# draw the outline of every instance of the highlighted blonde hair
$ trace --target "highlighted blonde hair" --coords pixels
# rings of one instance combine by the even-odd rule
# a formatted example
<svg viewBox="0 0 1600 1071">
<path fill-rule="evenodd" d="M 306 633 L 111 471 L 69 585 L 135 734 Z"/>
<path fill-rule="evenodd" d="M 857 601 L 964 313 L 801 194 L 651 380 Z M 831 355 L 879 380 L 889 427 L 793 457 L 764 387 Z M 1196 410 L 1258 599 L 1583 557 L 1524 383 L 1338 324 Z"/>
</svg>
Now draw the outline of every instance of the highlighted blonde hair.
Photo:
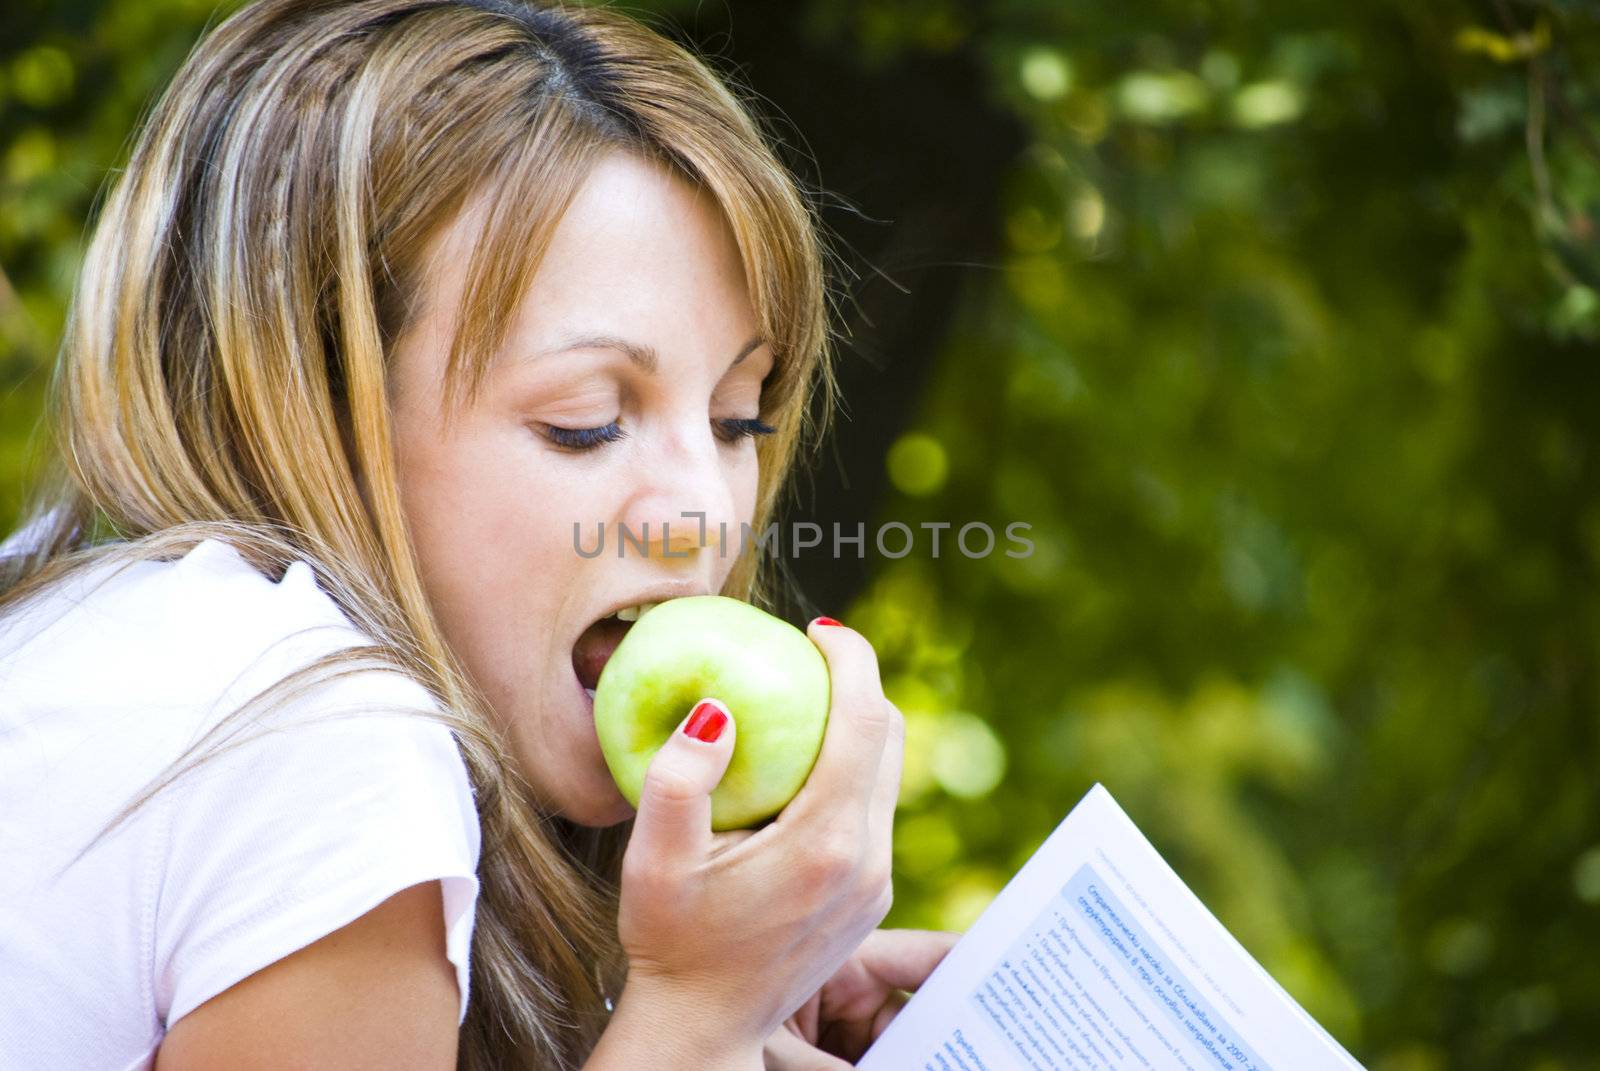
<svg viewBox="0 0 1600 1071">
<path fill-rule="evenodd" d="M 227 540 L 271 580 L 302 558 L 337 604 L 376 643 L 321 660 L 247 703 L 281 701 L 329 675 L 377 664 L 404 672 L 429 690 L 459 742 L 476 790 L 483 843 L 469 1013 L 461 1036 L 460 1067 L 574 1068 L 592 1050 L 627 967 L 616 939 L 617 874 L 628 825 L 593 831 L 539 811 L 484 703 L 448 649 L 426 600 L 396 490 L 385 357 L 417 308 L 424 248 L 471 200 L 487 198 L 487 220 L 471 259 L 447 369 L 448 406 L 471 401 L 563 211 L 601 154 L 621 149 L 664 164 L 718 202 L 737 241 L 758 326 L 777 358 L 760 413 L 778 431 L 761 442 L 756 530 L 766 527 L 799 451 L 819 439 L 834 402 L 829 254 L 814 197 L 777 158 L 774 139 L 747 101 L 700 59 L 646 25 L 607 9 L 482 0 L 261 0 L 243 7 L 201 39 L 143 122 L 126 166 L 109 186 L 71 300 L 50 394 L 50 452 L 28 508 L 32 547 L 0 562 L 0 614 L 9 614 L 70 572 L 94 564 L 174 559 L 205 538 Z M 765 563 L 747 547 L 724 592 L 766 603 Z M 117 816 L 123 817 L 212 751 L 190 753 Z"/>
</svg>

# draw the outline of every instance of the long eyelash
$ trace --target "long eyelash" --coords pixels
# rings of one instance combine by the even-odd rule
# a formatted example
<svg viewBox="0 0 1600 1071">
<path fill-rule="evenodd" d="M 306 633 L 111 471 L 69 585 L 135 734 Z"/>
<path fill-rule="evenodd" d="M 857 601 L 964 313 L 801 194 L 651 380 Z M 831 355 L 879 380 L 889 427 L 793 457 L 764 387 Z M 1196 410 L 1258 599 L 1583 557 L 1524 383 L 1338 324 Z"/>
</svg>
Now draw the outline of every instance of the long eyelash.
<svg viewBox="0 0 1600 1071">
<path fill-rule="evenodd" d="M 591 450 L 602 444 L 616 441 L 625 437 L 618 423 L 614 421 L 605 426 L 593 428 L 569 429 L 548 425 L 544 425 L 544 434 L 554 444 L 564 449 L 576 451 Z"/>
<path fill-rule="evenodd" d="M 730 418 L 717 420 L 718 425 L 726 432 L 726 439 L 730 442 L 735 442 L 746 437 L 771 435 L 775 432 L 775 428 L 757 419 L 749 419 Z"/>
</svg>

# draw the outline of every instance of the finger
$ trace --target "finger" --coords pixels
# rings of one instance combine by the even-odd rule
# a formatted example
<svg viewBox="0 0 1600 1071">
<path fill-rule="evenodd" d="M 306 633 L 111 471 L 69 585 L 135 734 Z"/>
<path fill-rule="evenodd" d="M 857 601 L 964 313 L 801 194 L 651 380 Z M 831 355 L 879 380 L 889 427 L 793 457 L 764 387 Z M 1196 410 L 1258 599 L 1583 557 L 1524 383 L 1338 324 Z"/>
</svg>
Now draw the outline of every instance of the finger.
<svg viewBox="0 0 1600 1071">
<path fill-rule="evenodd" d="M 886 990 L 916 990 L 961 937 L 960 933 L 914 929 L 877 929 L 868 934 L 859 947 L 854 957 L 855 961 Z"/>
<path fill-rule="evenodd" d="M 905 720 L 898 708 L 884 699 L 890 721 L 879 772 L 869 808 L 868 833 L 871 852 L 875 852 L 887 872 L 892 866 L 892 840 L 894 819 L 902 777 L 905 734 Z"/>
<path fill-rule="evenodd" d="M 712 833 L 712 840 L 708 858 L 715 858 L 731 850 L 744 841 L 755 835 L 755 831 L 750 829 L 735 829 Z"/>
<path fill-rule="evenodd" d="M 673 860 L 700 860 L 706 856 L 712 843 L 710 794 L 723 777 L 735 747 L 736 727 L 726 707 L 716 699 L 707 699 L 697 703 L 653 757 L 647 769 L 627 852 L 640 854 L 648 865 L 670 865 Z M 702 736 L 714 736 L 709 742 L 686 733 L 685 728 L 697 729 Z"/>
<path fill-rule="evenodd" d="M 850 1064 L 816 1048 L 785 1027 L 781 1027 L 765 1041 L 763 1054 L 766 1071 L 838 1071 L 851 1068 Z"/>
<path fill-rule="evenodd" d="M 897 990 L 890 992 L 869 1016 L 861 1019 L 840 1019 L 829 1023 L 819 1040 L 825 1050 L 849 1061 L 856 1062 L 876 1040 L 909 998 L 903 993 Z"/>
<path fill-rule="evenodd" d="M 830 678 L 830 708 L 821 751 L 806 783 L 778 820 L 812 817 L 821 812 L 838 812 L 841 808 L 864 815 L 878 774 L 882 754 L 889 731 L 890 718 L 883 699 L 876 654 L 864 636 L 844 626 L 820 624 L 817 620 L 809 624 L 807 634 L 826 657 Z"/>
<path fill-rule="evenodd" d="M 819 1031 L 822 996 L 820 990 L 810 997 L 788 1020 L 788 1027 L 804 1040 L 814 1044 Z"/>
<path fill-rule="evenodd" d="M 877 1039 L 909 1000 L 909 996 L 904 992 L 897 990 L 890 994 L 888 998 L 873 1019 L 870 1029 L 868 1044 Z"/>
</svg>

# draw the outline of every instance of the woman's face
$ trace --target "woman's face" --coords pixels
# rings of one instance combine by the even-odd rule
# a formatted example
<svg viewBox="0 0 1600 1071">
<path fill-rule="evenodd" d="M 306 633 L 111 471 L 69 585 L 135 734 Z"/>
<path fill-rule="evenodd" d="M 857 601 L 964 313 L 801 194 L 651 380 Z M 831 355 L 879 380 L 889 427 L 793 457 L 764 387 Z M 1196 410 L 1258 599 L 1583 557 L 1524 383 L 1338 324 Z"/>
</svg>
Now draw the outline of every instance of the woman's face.
<svg viewBox="0 0 1600 1071">
<path fill-rule="evenodd" d="M 719 591 L 736 560 L 741 524 L 753 522 L 758 471 L 755 435 L 761 387 L 772 366 L 772 349 L 759 340 L 735 241 L 714 203 L 659 166 L 618 152 L 600 162 L 565 215 L 476 401 L 445 426 L 441 379 L 478 209 L 471 207 L 434 239 L 419 317 L 393 348 L 391 386 L 400 491 L 429 596 L 448 641 L 509 731 L 518 760 L 545 807 L 587 826 L 612 825 L 634 814 L 608 774 L 593 727 L 592 706 L 574 666 L 574 646 L 592 623 L 624 606 Z M 618 524 L 638 537 L 648 528 L 647 554 L 617 539 Z M 586 558 L 574 546 L 574 525 L 590 553 L 604 524 L 604 553 Z M 636 359 L 598 336 L 628 342 L 655 355 Z M 705 542 L 685 513 L 705 513 Z M 670 544 L 663 544 L 663 522 L 671 522 Z"/>
</svg>

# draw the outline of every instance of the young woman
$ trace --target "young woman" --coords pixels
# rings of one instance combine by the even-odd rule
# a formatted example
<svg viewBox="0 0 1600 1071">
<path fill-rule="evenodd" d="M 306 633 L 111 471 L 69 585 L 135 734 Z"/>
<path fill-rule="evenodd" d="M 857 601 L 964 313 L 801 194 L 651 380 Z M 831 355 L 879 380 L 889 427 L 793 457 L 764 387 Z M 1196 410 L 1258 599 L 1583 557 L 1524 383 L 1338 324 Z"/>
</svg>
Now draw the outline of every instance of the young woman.
<svg viewBox="0 0 1600 1071">
<path fill-rule="evenodd" d="M 761 562 L 719 533 L 763 528 L 810 424 L 807 402 L 832 403 L 824 253 L 812 207 L 737 97 L 699 61 L 651 30 L 605 9 L 536 7 L 506 0 L 263 0 L 226 19 L 198 45 L 150 115 L 99 216 L 74 295 L 52 390 L 55 458 L 0 574 L 0 1067 L 824 1068 L 849 1066 L 951 945 L 953 934 L 875 930 L 891 904 L 890 841 L 904 733 L 864 637 L 825 618 L 807 628 L 829 663 L 833 699 L 822 755 L 799 797 L 759 831 L 712 835 L 708 796 L 732 755 L 740 714 L 709 698 L 656 756 L 636 815 L 612 783 L 597 745 L 587 692 L 617 609 L 705 591 L 762 599 Z M 602 523 L 651 532 L 647 554 L 580 556 L 572 532 Z M 682 515 L 705 514 L 706 540 Z"/>
</svg>

